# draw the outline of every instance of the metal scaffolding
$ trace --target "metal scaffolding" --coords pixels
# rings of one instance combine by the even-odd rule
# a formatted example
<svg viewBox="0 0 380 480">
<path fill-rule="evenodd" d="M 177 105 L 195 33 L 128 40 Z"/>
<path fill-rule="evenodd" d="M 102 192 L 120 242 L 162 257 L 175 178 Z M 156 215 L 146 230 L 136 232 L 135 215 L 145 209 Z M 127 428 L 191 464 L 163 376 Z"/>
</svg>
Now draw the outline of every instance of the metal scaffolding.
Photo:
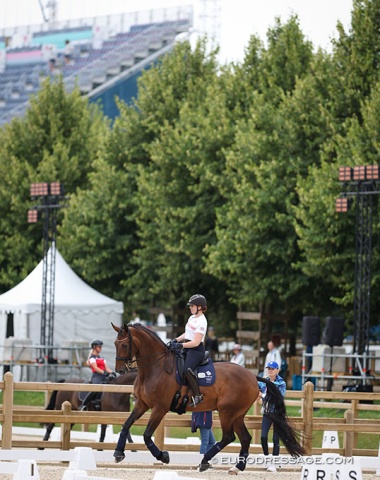
<svg viewBox="0 0 380 480">
<path fill-rule="evenodd" d="M 351 198 L 356 198 L 356 216 L 355 249 L 356 253 L 355 266 L 354 289 L 354 338 L 353 353 L 359 355 L 362 361 L 354 361 L 352 368 L 354 374 L 361 375 L 366 374 L 369 368 L 368 360 L 369 348 L 370 314 L 372 238 L 372 221 L 374 196 L 380 194 L 380 171 L 379 166 L 371 165 L 370 166 L 346 167 L 339 168 L 339 179 L 342 185 L 342 195 L 336 202 L 336 212 L 348 212 Z"/>
<path fill-rule="evenodd" d="M 36 223 L 38 220 L 38 213 L 41 212 L 43 216 L 43 264 L 42 287 L 41 312 L 41 321 L 40 344 L 46 346 L 43 356 L 48 362 L 52 355 L 52 348 L 54 344 L 54 320 L 55 276 L 56 254 L 56 240 L 57 210 L 66 206 L 59 203 L 65 198 L 63 195 L 63 186 L 58 182 L 52 183 L 40 183 L 32 184 L 30 192 L 32 199 L 38 199 L 40 203 L 28 211 L 28 223 Z"/>
</svg>

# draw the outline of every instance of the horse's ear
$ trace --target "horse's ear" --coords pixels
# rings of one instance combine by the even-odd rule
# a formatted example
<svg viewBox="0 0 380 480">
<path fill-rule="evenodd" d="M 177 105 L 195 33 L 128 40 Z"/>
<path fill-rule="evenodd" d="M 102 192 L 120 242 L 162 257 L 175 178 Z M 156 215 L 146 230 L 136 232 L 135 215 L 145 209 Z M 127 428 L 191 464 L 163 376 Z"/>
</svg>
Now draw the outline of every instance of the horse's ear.
<svg viewBox="0 0 380 480">
<path fill-rule="evenodd" d="M 114 330 L 118 333 L 119 333 L 121 329 L 120 328 L 120 327 L 115 326 L 111 321 L 111 324 Z"/>
</svg>

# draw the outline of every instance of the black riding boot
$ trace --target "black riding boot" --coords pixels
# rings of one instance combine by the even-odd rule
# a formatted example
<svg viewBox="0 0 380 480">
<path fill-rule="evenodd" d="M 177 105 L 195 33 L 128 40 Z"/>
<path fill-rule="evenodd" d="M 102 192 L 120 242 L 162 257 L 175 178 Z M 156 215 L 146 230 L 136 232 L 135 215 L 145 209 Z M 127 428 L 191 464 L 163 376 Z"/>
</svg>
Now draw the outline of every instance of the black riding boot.
<svg viewBox="0 0 380 480">
<path fill-rule="evenodd" d="M 188 384 L 193 392 L 192 401 L 188 406 L 190 407 L 194 406 L 194 407 L 198 405 L 199 403 L 203 402 L 203 396 L 200 392 L 198 383 L 196 377 L 196 376 L 193 371 L 189 368 L 188 368 L 184 375 L 186 379 Z"/>
<path fill-rule="evenodd" d="M 83 401 L 81 406 L 80 406 L 78 410 L 81 411 L 86 411 L 90 402 L 95 396 L 97 392 L 89 392 Z"/>
</svg>

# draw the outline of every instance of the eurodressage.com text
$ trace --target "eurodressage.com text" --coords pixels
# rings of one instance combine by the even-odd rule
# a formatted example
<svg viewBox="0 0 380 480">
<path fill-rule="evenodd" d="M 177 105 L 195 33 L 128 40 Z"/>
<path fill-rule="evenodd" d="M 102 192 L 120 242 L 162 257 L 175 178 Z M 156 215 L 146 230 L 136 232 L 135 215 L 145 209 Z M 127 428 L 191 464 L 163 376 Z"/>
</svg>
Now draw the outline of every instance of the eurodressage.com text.
<svg viewBox="0 0 380 480">
<path fill-rule="evenodd" d="M 345 465 L 354 464 L 354 458 L 350 457 L 322 456 L 324 457 L 293 457 L 271 456 L 253 456 L 249 455 L 247 458 L 243 457 L 229 456 L 228 455 L 211 458 L 210 462 L 215 465 L 233 465 L 239 462 L 245 463 L 248 465 L 264 466 L 271 465 L 279 466 L 284 465 L 293 465 L 297 466 L 308 465 Z"/>
</svg>

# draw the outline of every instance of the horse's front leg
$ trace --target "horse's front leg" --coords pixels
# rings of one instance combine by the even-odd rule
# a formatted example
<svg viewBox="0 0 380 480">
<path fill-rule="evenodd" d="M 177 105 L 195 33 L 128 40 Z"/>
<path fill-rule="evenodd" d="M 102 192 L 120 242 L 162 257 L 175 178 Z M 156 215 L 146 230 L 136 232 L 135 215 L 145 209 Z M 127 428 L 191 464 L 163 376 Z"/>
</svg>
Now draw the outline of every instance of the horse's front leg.
<svg viewBox="0 0 380 480">
<path fill-rule="evenodd" d="M 130 415 L 124 424 L 120 433 L 116 448 L 114 454 L 115 462 L 118 463 L 122 461 L 125 457 L 124 451 L 129 434 L 130 429 L 134 422 L 142 416 L 149 408 L 145 403 L 140 400 L 137 400 L 134 408 Z"/>
<path fill-rule="evenodd" d="M 152 439 L 152 436 L 159 425 L 162 419 L 167 412 L 167 410 L 157 407 L 153 407 L 148 423 L 143 435 L 144 441 L 147 447 L 153 456 L 158 460 L 166 464 L 170 462 L 169 452 L 165 451 L 161 451 L 155 444 Z"/>
</svg>

